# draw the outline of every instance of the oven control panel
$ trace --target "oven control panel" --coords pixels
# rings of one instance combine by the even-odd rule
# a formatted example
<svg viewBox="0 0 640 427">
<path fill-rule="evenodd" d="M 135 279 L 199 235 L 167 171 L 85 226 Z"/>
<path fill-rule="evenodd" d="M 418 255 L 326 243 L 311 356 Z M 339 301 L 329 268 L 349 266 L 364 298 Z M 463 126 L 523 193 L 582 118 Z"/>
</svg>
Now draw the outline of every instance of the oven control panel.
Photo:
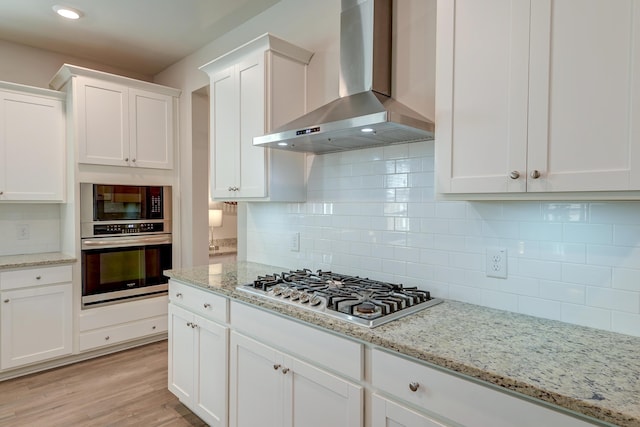
<svg viewBox="0 0 640 427">
<path fill-rule="evenodd" d="M 94 235 L 134 234 L 155 233 L 164 232 L 164 223 L 160 222 L 155 222 L 153 223 L 129 223 L 107 224 L 97 224 L 93 226 Z"/>
</svg>

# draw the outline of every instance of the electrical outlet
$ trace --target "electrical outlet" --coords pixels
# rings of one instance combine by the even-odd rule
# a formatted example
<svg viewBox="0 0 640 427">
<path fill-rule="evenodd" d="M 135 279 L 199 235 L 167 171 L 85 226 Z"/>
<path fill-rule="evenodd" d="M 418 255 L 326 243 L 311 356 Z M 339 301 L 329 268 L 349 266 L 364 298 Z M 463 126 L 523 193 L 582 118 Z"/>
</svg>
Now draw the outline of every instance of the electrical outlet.
<svg viewBox="0 0 640 427">
<path fill-rule="evenodd" d="M 301 251 L 300 250 L 300 234 L 299 232 L 295 232 L 291 234 L 290 241 L 290 251 L 297 252 Z"/>
<path fill-rule="evenodd" d="M 16 227 L 16 238 L 19 240 L 27 240 L 30 238 L 30 234 L 29 225 L 27 224 L 17 224 Z"/>
<path fill-rule="evenodd" d="M 486 277 L 507 278 L 507 252 L 506 248 L 491 247 L 486 249 Z"/>
</svg>

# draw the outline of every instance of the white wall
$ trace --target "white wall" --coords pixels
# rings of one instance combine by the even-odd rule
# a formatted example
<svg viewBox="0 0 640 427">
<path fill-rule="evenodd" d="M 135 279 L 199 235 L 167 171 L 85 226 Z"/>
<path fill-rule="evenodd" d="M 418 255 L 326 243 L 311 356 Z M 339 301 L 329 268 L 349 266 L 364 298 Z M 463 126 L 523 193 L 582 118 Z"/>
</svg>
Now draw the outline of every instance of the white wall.
<svg viewBox="0 0 640 427">
<path fill-rule="evenodd" d="M 151 76 L 120 69 L 107 65 L 74 57 L 10 42 L 0 39 L 0 80 L 38 87 L 49 88 L 48 83 L 61 66 L 66 63 L 147 81 L 151 81 Z"/>
</svg>

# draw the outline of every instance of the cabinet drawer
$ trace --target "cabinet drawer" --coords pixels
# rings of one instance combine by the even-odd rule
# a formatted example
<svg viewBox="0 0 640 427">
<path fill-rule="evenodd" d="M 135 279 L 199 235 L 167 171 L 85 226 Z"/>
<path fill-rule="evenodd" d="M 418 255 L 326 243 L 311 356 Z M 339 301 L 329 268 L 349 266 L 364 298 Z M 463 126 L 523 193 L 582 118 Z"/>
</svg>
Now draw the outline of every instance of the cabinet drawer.
<svg viewBox="0 0 640 427">
<path fill-rule="evenodd" d="M 79 330 L 82 332 L 119 325 L 120 324 L 159 316 L 166 315 L 168 311 L 168 300 L 167 296 L 158 296 L 140 300 L 120 303 L 106 306 L 87 309 L 81 311 L 79 318 Z"/>
<path fill-rule="evenodd" d="M 72 265 L 63 265 L 61 266 L 32 268 L 21 270 L 8 271 L 0 272 L 0 289 L 13 289 L 58 283 L 72 282 Z"/>
<path fill-rule="evenodd" d="M 272 314 L 266 311 L 232 301 L 231 305 L 230 322 L 233 328 L 257 339 L 262 342 L 310 361 L 315 365 L 322 366 L 346 376 L 361 381 L 363 374 L 363 350 L 362 345 L 349 339 L 343 338 L 296 321 Z"/>
<path fill-rule="evenodd" d="M 84 351 L 104 346 L 111 345 L 122 342 L 168 331 L 168 316 L 164 315 L 135 322 L 123 324 L 116 326 L 80 333 L 79 340 L 79 350 Z"/>
<path fill-rule="evenodd" d="M 434 413 L 467 426 L 481 426 L 504 427 L 520 426 L 533 427 L 542 425 L 552 427 L 585 427 L 593 424 L 493 389 L 470 380 L 466 380 L 413 361 L 399 357 L 385 351 L 374 349 L 372 353 L 372 385 L 380 391 L 391 395 L 396 399 L 407 402 L 427 413 Z"/>
<path fill-rule="evenodd" d="M 227 298 L 215 294 L 173 281 L 170 281 L 169 290 L 169 298 L 171 302 L 184 307 L 190 311 L 206 318 L 224 323 L 228 320 Z"/>
</svg>

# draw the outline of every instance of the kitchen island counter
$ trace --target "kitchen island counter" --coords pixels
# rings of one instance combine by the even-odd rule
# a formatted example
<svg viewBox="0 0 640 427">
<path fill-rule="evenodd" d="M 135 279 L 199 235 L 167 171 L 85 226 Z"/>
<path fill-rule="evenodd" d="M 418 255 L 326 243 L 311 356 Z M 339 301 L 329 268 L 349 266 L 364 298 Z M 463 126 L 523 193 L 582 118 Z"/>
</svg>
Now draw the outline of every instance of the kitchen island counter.
<svg viewBox="0 0 640 427">
<path fill-rule="evenodd" d="M 640 338 L 448 300 L 443 303 L 372 329 L 352 324 L 290 305 L 276 302 L 236 290 L 236 286 L 252 282 L 257 276 L 289 269 L 255 263 L 239 262 L 204 266 L 179 270 L 169 270 L 166 274 L 175 280 L 291 317 L 336 333 L 438 366 L 463 375 L 479 380 L 616 425 L 640 427 Z"/>
<path fill-rule="evenodd" d="M 18 255 L 14 255 L 0 256 L 0 271 L 9 269 L 33 267 L 67 264 L 72 264 L 78 260 L 74 257 L 58 252 L 49 252 L 47 253 L 24 254 Z"/>
</svg>

